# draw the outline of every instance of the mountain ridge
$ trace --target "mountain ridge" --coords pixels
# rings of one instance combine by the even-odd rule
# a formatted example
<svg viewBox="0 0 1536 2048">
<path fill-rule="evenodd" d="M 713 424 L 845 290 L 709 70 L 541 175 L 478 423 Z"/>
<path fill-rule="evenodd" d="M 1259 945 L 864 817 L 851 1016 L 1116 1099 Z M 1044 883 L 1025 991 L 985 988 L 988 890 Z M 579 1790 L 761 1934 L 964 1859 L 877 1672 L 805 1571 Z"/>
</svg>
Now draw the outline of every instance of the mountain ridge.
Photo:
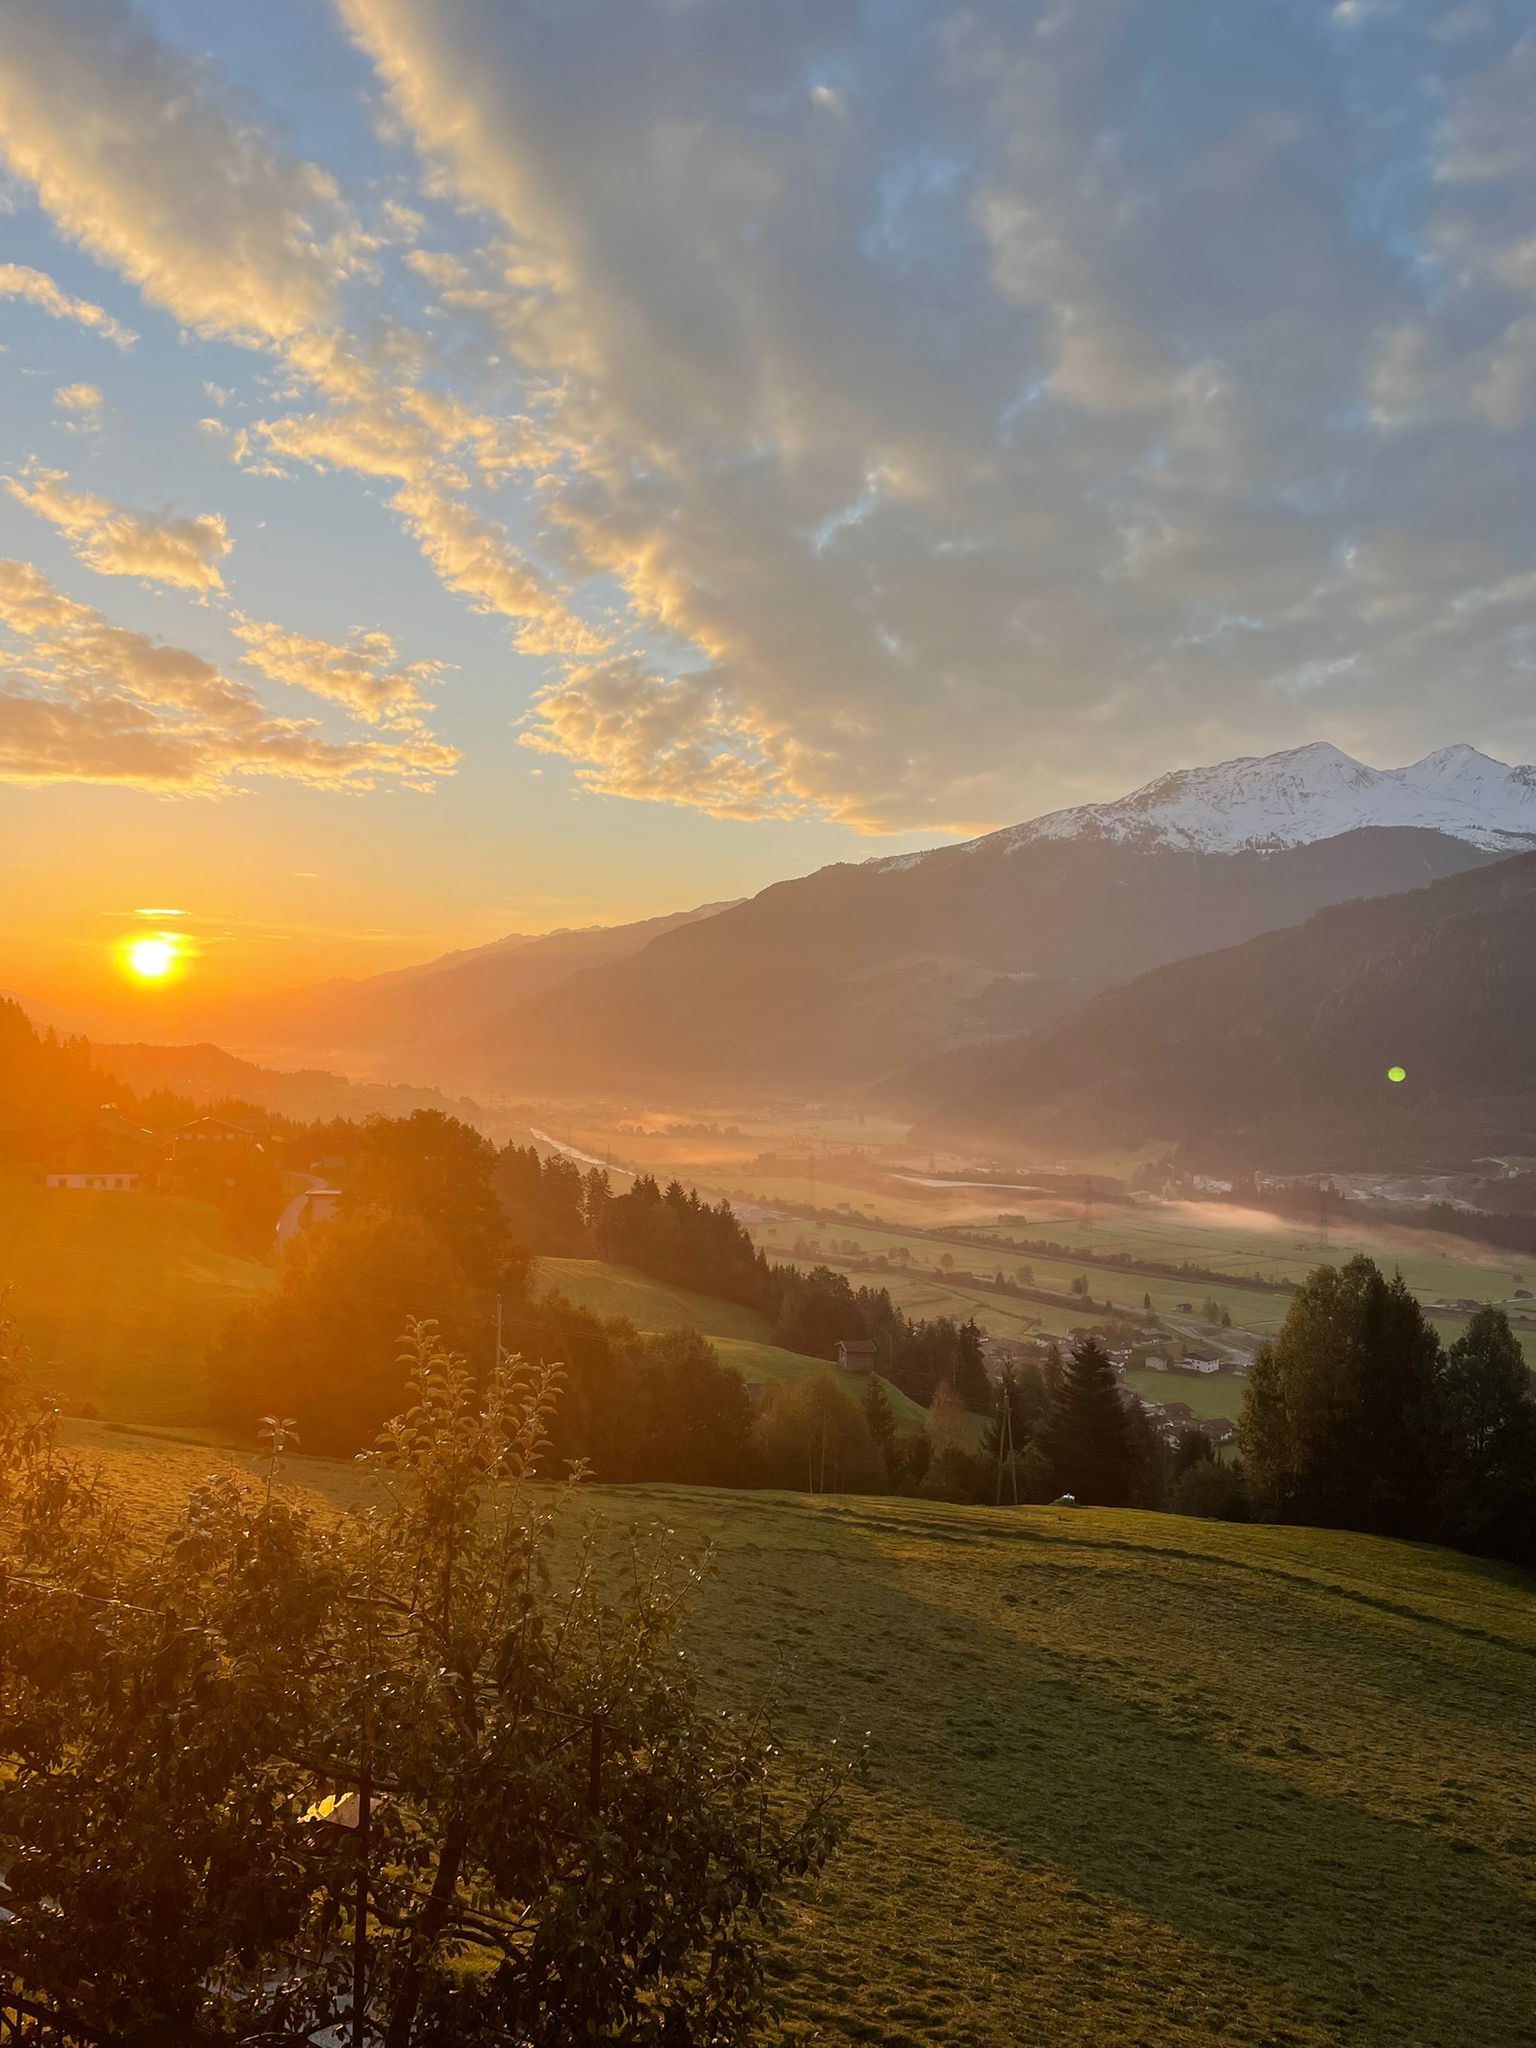
<svg viewBox="0 0 1536 2048">
<path fill-rule="evenodd" d="M 1328 906 L 1301 924 L 1163 966 L 1092 998 L 1054 1031 L 939 1060 L 893 1088 L 909 1108 L 927 1098 L 913 1142 L 1065 1145 L 1168 1143 L 1248 1166 L 1304 1170 L 1437 1166 L 1490 1151 L 1526 1154 L 1536 1146 L 1536 898 L 1536 852 L 1446 876 L 1423 889 Z"/>
<path fill-rule="evenodd" d="M 1401 769 L 1374 769 L 1325 741 L 1262 756 L 1242 756 L 1209 766 L 1170 771 L 1115 801 L 1066 808 L 961 844 L 967 847 L 1025 845 L 1045 839 L 1090 839 L 1218 854 L 1289 847 L 1372 827 L 1404 826 L 1442 831 L 1492 853 L 1536 847 L 1536 767 L 1506 765 L 1463 743 L 1440 749 Z M 931 856 L 923 853 L 890 857 L 887 867 L 912 866 Z"/>
</svg>

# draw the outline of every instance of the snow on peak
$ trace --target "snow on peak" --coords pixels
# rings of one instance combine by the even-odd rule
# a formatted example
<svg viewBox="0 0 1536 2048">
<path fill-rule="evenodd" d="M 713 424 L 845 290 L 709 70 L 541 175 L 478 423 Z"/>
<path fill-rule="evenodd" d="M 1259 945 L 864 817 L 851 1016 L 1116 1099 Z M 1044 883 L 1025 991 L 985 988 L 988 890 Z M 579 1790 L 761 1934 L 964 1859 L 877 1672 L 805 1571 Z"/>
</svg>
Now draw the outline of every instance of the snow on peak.
<svg viewBox="0 0 1536 2048">
<path fill-rule="evenodd" d="M 1507 766 L 1466 745 L 1450 746 L 1404 768 L 1383 770 L 1367 766 L 1325 742 L 1297 749 L 1166 774 L 1117 802 L 1076 807 L 991 835 L 988 843 L 1023 844 L 1039 840 L 1080 838 L 1211 853 L 1272 849 L 1310 843 L 1366 827 L 1414 827 L 1442 831 L 1486 850 L 1514 852 L 1536 847 L 1536 768 Z"/>
</svg>

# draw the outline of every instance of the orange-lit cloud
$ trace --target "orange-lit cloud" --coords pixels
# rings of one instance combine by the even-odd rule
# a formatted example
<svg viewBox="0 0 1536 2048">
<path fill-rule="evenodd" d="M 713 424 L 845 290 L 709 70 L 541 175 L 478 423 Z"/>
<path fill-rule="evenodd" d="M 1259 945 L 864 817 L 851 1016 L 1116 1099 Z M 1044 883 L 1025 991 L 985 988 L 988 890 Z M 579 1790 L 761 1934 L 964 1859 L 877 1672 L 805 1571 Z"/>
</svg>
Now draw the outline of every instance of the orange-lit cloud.
<svg viewBox="0 0 1536 2048">
<path fill-rule="evenodd" d="M 423 692 L 434 687 L 443 675 L 443 665 L 429 660 L 403 664 L 389 635 L 379 630 L 358 632 L 343 646 L 236 614 L 231 629 L 250 649 L 242 659 L 268 678 L 342 705 L 361 723 L 428 736 L 423 717 L 433 706 Z"/>
<path fill-rule="evenodd" d="M 130 576 L 199 592 L 223 588 L 219 565 L 233 547 L 221 515 L 209 514 L 186 517 L 122 507 L 92 493 L 69 490 L 67 473 L 31 466 L 22 475 L 3 478 L 8 494 L 59 530 L 79 559 L 103 575 Z"/>
<path fill-rule="evenodd" d="M 6 263 L 0 265 L 0 297 L 22 298 L 57 319 L 71 321 L 88 330 L 94 330 L 121 349 L 130 349 L 139 337 L 94 302 L 70 296 L 47 274 L 28 266 Z"/>
<path fill-rule="evenodd" d="M 0 642 L 5 642 L 5 680 L 0 686 L 0 780 L 20 782 L 79 781 L 122 784 L 163 793 L 216 795 L 253 776 L 277 776 L 341 790 L 397 783 L 423 790 L 454 768 L 457 752 L 416 733 L 329 741 L 312 721 L 273 717 L 252 689 L 191 651 L 110 623 L 101 613 L 59 591 L 31 564 L 4 560 L 0 565 Z"/>
</svg>

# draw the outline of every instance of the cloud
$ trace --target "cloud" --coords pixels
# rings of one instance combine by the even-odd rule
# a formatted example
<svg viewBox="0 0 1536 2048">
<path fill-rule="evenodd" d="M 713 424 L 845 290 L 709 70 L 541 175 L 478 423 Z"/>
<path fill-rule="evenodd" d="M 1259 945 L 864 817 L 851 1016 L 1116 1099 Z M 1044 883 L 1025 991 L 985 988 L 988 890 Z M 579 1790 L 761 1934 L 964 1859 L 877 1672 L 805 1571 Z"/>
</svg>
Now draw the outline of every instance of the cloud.
<svg viewBox="0 0 1536 2048">
<path fill-rule="evenodd" d="M 0 780 L 22 783 L 67 781 L 116 784 L 168 794 L 219 795 L 253 777 L 277 777 L 337 790 L 368 789 L 395 784 L 426 790 L 458 760 L 455 751 L 416 734 L 328 741 L 312 721 L 272 717 L 253 690 L 187 649 L 112 624 L 99 612 L 66 596 L 29 563 L 0 560 L 0 640 L 6 656 L 0 690 Z"/>
<path fill-rule="evenodd" d="M 99 426 L 105 401 L 103 394 L 97 386 L 84 382 L 77 382 L 58 387 L 54 395 L 55 408 L 63 415 L 63 424 L 69 429 L 76 431 L 90 430 Z"/>
<path fill-rule="evenodd" d="M 982 3 L 954 12 L 721 15 L 649 0 L 606 17 L 599 47 L 584 9 L 533 19 L 482 0 L 339 0 L 434 188 L 494 217 L 506 249 L 497 339 L 521 369 L 552 458 L 538 480 L 536 540 L 574 587 L 620 594 L 608 652 L 570 660 L 543 692 L 523 743 L 570 759 L 587 786 L 734 815 L 822 813 L 868 828 L 993 823 L 1140 776 L 1149 748 L 1233 752 L 1329 734 L 1386 753 L 1444 739 L 1445 649 L 1412 634 L 1379 589 L 1381 566 L 1434 556 L 1490 587 L 1530 564 L 1516 451 L 1435 439 L 1437 418 L 1523 434 L 1529 418 L 1525 203 L 1487 181 L 1532 172 L 1526 77 L 1536 46 L 1426 40 L 1405 8 L 1341 9 L 1370 32 L 1338 35 L 1331 5 L 1272 11 L 1241 65 L 1203 9 L 1146 14 L 1125 0 L 1074 10 Z M 1515 707 L 1508 617 L 1458 611 L 1458 659 L 1505 743 L 1536 740 L 1536 717 Z M 1470 298 L 1449 321 L 1426 309 L 1426 269 L 1468 270 L 1484 332 L 1468 356 Z M 1413 550 L 1381 549 L 1369 584 L 1340 570 L 1349 550 L 1407 525 Z M 445 303 L 466 259 L 417 248 L 413 265 Z M 1366 427 L 1373 407 L 1402 423 L 1388 442 Z M 1298 703 L 1298 676 L 1331 679 Z"/>
<path fill-rule="evenodd" d="M 433 706 L 423 693 L 436 686 L 444 673 L 442 664 L 430 660 L 403 664 L 389 635 L 380 630 L 357 631 L 345 645 L 339 645 L 236 614 L 231 629 L 251 650 L 241 659 L 269 678 L 344 706 L 362 724 L 427 735 L 423 719 Z"/>
<path fill-rule="evenodd" d="M 200 333 L 275 343 L 333 317 L 338 281 L 361 264 L 367 244 L 330 178 L 316 167 L 287 158 L 220 93 L 207 68 L 160 42 L 123 0 L 9 0 L 0 32 L 0 138 L 14 173 L 32 186 L 61 232 L 136 284 L 146 299 Z"/>
<path fill-rule="evenodd" d="M 20 298 L 38 307 L 55 318 L 72 321 L 86 329 L 95 331 L 121 349 L 130 349 L 138 339 L 137 335 L 96 304 L 69 295 L 47 274 L 26 266 L 0 263 L 0 296 Z"/>
<path fill-rule="evenodd" d="M 100 574 L 130 576 L 196 591 L 223 589 L 219 565 L 233 547 L 221 515 L 207 514 L 183 517 L 122 507 L 92 493 L 67 490 L 68 473 L 31 466 L 21 475 L 3 478 L 8 494 L 60 530 L 79 559 Z"/>
<path fill-rule="evenodd" d="M 1148 752 L 1203 758 L 1323 737 L 1387 757 L 1461 736 L 1448 715 L 1495 749 L 1536 744 L 1530 628 L 1510 596 L 1536 568 L 1528 489 L 1536 447 L 1536 233 L 1528 110 L 1536 93 L 1536 41 L 1494 7 L 1457 28 L 1413 5 L 1267 9 L 1239 50 L 1210 10 L 976 0 L 963 8 L 512 8 L 491 0 L 338 0 L 386 98 L 379 130 L 417 145 L 424 206 L 348 197 L 118 0 L 15 0 L 0 22 L 0 144 L 58 226 L 191 330 L 264 350 L 269 397 L 222 436 L 231 459 L 277 481 L 308 465 L 373 480 L 443 585 L 507 623 L 539 680 L 523 743 L 568 760 L 584 787 L 742 817 L 826 815 L 863 829 L 988 825 L 1143 779 Z M 283 655 L 310 690 L 367 689 L 410 665 L 354 642 Z"/>
<path fill-rule="evenodd" d="M 267 349 L 281 360 L 289 396 L 319 401 L 261 418 L 226 434 L 230 456 L 249 474 L 282 480 L 295 462 L 408 485 L 397 502 L 406 527 L 453 588 L 514 620 L 524 650 L 591 649 L 592 635 L 562 615 L 545 579 L 467 508 L 449 511 L 449 497 L 535 473 L 548 457 L 547 441 L 527 415 L 492 416 L 460 394 L 423 381 L 432 352 L 422 337 L 386 318 L 355 332 L 344 317 L 343 286 L 370 279 L 374 245 L 328 174 L 285 153 L 218 88 L 211 72 L 158 40 L 120 0 L 17 0 L 0 29 L 0 146 L 59 227 L 197 333 Z M 222 527 L 212 520 L 171 523 L 81 499 L 66 504 L 52 479 L 24 499 L 76 535 L 83 558 L 107 572 L 145 574 L 193 587 L 217 587 Z M 466 265 L 444 256 L 425 261 L 460 302 L 479 301 Z M 394 238 L 419 233 L 422 216 L 386 201 L 383 220 Z M 225 433 L 211 417 L 202 430 Z"/>
<path fill-rule="evenodd" d="M 566 600 L 510 543 L 504 533 L 478 517 L 464 504 L 427 484 L 403 487 L 391 501 L 444 586 L 470 598 L 477 610 L 499 614 L 514 623 L 516 643 L 526 653 L 587 655 L 605 645 L 603 633 L 588 626 L 570 610 Z"/>
</svg>

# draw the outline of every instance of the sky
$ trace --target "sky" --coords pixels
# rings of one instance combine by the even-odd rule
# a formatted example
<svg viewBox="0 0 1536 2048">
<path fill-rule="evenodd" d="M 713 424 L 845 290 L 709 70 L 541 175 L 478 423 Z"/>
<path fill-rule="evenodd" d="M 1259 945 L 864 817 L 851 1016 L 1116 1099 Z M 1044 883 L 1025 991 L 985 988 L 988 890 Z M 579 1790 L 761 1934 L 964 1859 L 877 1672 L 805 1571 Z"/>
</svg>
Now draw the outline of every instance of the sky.
<svg viewBox="0 0 1536 2048">
<path fill-rule="evenodd" d="M 902 851 L 1123 792 L 1171 768 L 1327 739 L 1382 767 L 1461 741 L 1511 761 L 1536 756 L 1536 41 L 1526 0 L 1070 0 L 262 0 L 5 0 L 0 47 L 0 985 L 67 1004 L 103 996 L 125 933 L 177 929 L 208 993 L 374 971 L 503 933 L 627 919 L 742 894 L 828 862 Z"/>
</svg>

